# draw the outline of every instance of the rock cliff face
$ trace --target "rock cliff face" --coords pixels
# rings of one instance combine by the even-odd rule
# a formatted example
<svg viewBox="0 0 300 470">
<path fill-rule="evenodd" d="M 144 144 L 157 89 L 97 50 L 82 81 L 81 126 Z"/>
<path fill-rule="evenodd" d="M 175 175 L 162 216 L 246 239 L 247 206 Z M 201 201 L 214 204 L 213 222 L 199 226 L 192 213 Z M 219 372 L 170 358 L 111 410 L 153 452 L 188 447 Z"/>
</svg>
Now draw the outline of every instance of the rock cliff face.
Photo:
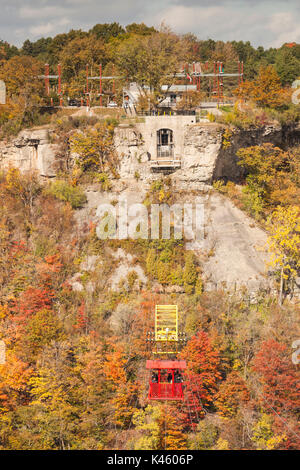
<svg viewBox="0 0 300 470">
<path fill-rule="evenodd" d="M 243 212 L 234 206 L 230 200 L 207 186 L 202 191 L 196 192 L 196 196 L 190 192 L 179 192 L 176 196 L 176 203 L 202 204 L 204 209 L 204 238 L 200 242 L 196 241 L 187 242 L 186 247 L 192 250 L 199 259 L 202 270 L 205 290 L 225 289 L 232 290 L 245 288 L 254 294 L 260 290 L 268 290 L 272 288 L 267 275 L 267 269 L 268 254 L 266 250 L 267 235 L 258 225 Z M 139 182 L 133 182 L 130 186 L 107 192 L 102 191 L 95 185 L 85 188 L 88 201 L 84 208 L 77 211 L 75 215 L 79 226 L 88 226 L 91 221 L 97 226 L 99 220 L 96 214 L 97 208 L 100 204 L 107 203 L 115 204 L 121 197 L 126 199 L 128 205 L 142 203 L 146 196 L 146 192 Z"/>
<path fill-rule="evenodd" d="M 237 181 L 241 178 L 242 170 L 237 164 L 236 152 L 240 148 L 269 142 L 279 146 L 293 145 L 300 142 L 300 127 L 295 129 L 282 128 L 278 125 L 266 126 L 256 129 L 231 131 L 230 145 L 225 147 L 223 143 L 224 126 L 218 124 L 205 122 L 195 123 L 193 118 L 184 116 L 160 117 L 147 117 L 145 122 L 138 123 L 134 126 L 121 125 L 115 129 L 115 143 L 117 152 L 119 156 L 119 173 L 122 180 L 130 180 L 134 178 L 142 184 L 146 184 L 162 176 L 157 172 L 153 171 L 153 161 L 157 159 L 157 129 L 162 128 L 171 129 L 174 135 L 174 156 L 181 161 L 180 167 L 170 170 L 171 176 L 178 189 L 197 189 L 204 184 L 211 184 L 213 180 L 221 178 Z M 56 173 L 55 168 L 56 156 L 59 151 L 58 146 L 50 141 L 50 130 L 43 128 L 22 131 L 17 137 L 9 141 L 0 141 L 0 168 L 14 166 L 24 171 L 36 170 L 41 177 L 54 177 Z"/>
<path fill-rule="evenodd" d="M 284 147 L 289 144 L 300 143 L 300 129 L 284 129 L 278 125 L 270 125 L 255 129 L 230 131 L 229 145 L 224 146 L 224 127 L 218 124 L 210 123 L 190 123 L 184 125 L 179 129 L 174 130 L 175 149 L 176 153 L 176 132 L 181 134 L 180 141 L 178 156 L 181 162 L 180 168 L 174 168 L 171 172 L 171 177 L 176 183 L 178 189 L 198 189 L 204 184 L 211 184 L 213 180 L 222 178 L 239 182 L 243 169 L 238 166 L 236 152 L 243 147 L 258 145 L 268 142 L 278 146 Z M 119 172 L 122 179 L 136 178 L 145 183 L 150 182 L 158 177 L 157 173 L 152 171 L 152 164 L 156 157 L 156 132 L 145 131 L 147 123 L 129 127 L 123 126 L 116 129 L 115 140 L 117 149 L 120 159 L 120 165 Z"/>
<path fill-rule="evenodd" d="M 184 135 L 184 147 L 181 162 L 181 167 L 173 177 L 178 185 L 182 189 L 196 189 L 198 185 L 202 183 L 211 184 L 218 158 L 222 148 L 222 136 L 224 131 L 223 127 L 215 124 L 197 124 L 186 128 Z M 237 172 L 233 166 L 232 173 Z"/>
<path fill-rule="evenodd" d="M 267 236 L 265 232 L 261 229 L 248 217 L 240 210 L 227 198 L 213 191 L 209 195 L 207 200 L 205 218 L 207 222 L 205 227 L 206 235 L 204 247 L 210 255 L 204 262 L 203 269 L 206 281 L 205 284 L 207 290 L 211 290 L 222 287 L 232 289 L 239 289 L 243 287 L 247 287 L 249 291 L 254 293 L 260 289 L 270 289 L 271 285 L 267 275 L 269 256 L 266 250 Z"/>
<path fill-rule="evenodd" d="M 11 166 L 18 168 L 22 171 L 37 171 L 40 176 L 47 177 L 55 177 L 55 157 L 58 147 L 50 142 L 48 129 L 38 129 L 36 130 L 24 130 L 15 138 L 8 142 L 4 141 L 0 142 L 0 164 L 1 168 L 7 168 Z"/>
<path fill-rule="evenodd" d="M 197 188 L 201 184 L 206 183 L 211 183 L 216 166 L 217 159 L 222 147 L 222 140 L 223 128 L 218 125 L 198 125 L 192 123 L 183 126 L 174 132 L 175 142 L 174 147 L 174 151 L 176 158 L 180 159 L 181 164 L 180 168 L 167 170 L 171 174 L 171 178 L 176 181 L 178 189 Z M 159 178 L 161 174 L 153 171 L 153 161 L 157 160 L 156 153 L 156 131 L 152 132 L 146 132 L 144 124 L 137 124 L 135 128 L 123 126 L 116 129 L 115 134 L 115 141 L 118 154 L 120 158 L 119 174 L 122 179 L 129 179 L 136 178 L 144 183 L 148 183 L 155 179 Z M 161 126 L 165 125 L 170 127 L 170 123 L 162 123 Z M 177 137 L 180 133 L 180 139 Z M 179 139 L 180 144 L 177 143 Z"/>
<path fill-rule="evenodd" d="M 269 142 L 279 146 L 292 145 L 300 142 L 300 129 L 293 130 L 283 129 L 279 126 L 270 126 L 253 130 L 235 130 L 226 141 L 231 145 L 224 145 L 224 127 L 213 123 L 182 122 L 182 126 L 174 127 L 174 142 L 178 144 L 176 151 L 181 161 L 181 167 L 172 171 L 170 175 L 174 183 L 174 188 L 179 190 L 179 202 L 193 202 L 194 194 L 189 190 L 196 189 L 199 201 L 205 205 L 205 240 L 202 250 L 192 247 L 202 264 L 205 289 L 215 289 L 219 287 L 238 288 L 245 286 L 252 292 L 270 287 L 266 270 L 267 253 L 265 252 L 266 234 L 228 200 L 211 190 L 210 185 L 214 179 L 222 178 L 239 181 L 242 169 L 237 165 L 236 153 L 239 148 Z M 119 169 L 120 179 L 114 181 L 112 190 L 104 193 L 98 184 L 85 189 L 89 201 L 84 208 L 75 212 L 79 227 L 92 221 L 97 223 L 95 215 L 98 204 L 115 201 L 120 195 L 126 198 L 128 203 L 141 203 L 145 197 L 149 185 L 153 179 L 161 178 L 161 174 L 153 172 L 153 161 L 156 157 L 157 125 L 170 127 L 173 121 L 162 118 L 162 122 L 138 123 L 134 126 L 120 125 L 115 132 L 115 145 L 120 158 Z M 13 165 L 23 171 L 36 170 L 42 177 L 54 177 L 56 155 L 59 150 L 57 146 L 51 143 L 48 129 L 25 130 L 9 143 L 0 142 L 0 164 L 1 168 Z M 191 201 L 184 201 L 184 194 L 189 196 Z"/>
</svg>

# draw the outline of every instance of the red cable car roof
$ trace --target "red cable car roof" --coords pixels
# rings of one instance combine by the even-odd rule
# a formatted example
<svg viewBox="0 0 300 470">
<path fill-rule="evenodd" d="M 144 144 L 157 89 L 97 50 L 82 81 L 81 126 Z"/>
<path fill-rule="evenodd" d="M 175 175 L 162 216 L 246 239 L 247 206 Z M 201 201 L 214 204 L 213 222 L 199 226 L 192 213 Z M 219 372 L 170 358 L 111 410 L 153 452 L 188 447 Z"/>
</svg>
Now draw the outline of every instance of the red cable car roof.
<svg viewBox="0 0 300 470">
<path fill-rule="evenodd" d="M 186 361 L 182 360 L 147 360 L 146 363 L 146 369 L 186 369 Z"/>
</svg>

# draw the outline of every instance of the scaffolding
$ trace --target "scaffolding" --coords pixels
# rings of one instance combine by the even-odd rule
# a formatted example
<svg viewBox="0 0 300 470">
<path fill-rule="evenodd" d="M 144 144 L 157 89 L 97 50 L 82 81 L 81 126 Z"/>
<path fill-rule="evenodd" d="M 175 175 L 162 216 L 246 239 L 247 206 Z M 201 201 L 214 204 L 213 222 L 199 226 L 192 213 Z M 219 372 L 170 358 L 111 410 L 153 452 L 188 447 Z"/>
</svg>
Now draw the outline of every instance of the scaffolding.
<svg viewBox="0 0 300 470">
<path fill-rule="evenodd" d="M 185 64 L 181 72 L 175 74 L 175 78 L 189 80 L 197 87 L 197 91 L 201 92 L 201 84 L 203 79 L 209 79 L 212 88 L 211 93 L 215 99 L 217 106 L 224 101 L 224 78 L 233 77 L 237 77 L 237 85 L 239 86 L 243 83 L 244 77 L 244 65 L 243 61 L 237 61 L 237 72 L 229 73 L 224 72 L 224 63 L 220 61 L 214 61 L 212 64 L 207 61 L 204 63 L 198 62 L 194 62 L 191 64 Z M 209 68 L 211 68 L 213 72 L 208 72 Z"/>
<path fill-rule="evenodd" d="M 146 341 L 151 348 L 154 355 L 158 355 L 171 356 L 177 353 L 180 348 L 186 343 L 186 335 L 182 332 L 179 331 L 178 320 L 178 309 L 177 305 L 156 305 L 155 310 L 155 323 L 154 332 L 148 332 Z"/>
<path fill-rule="evenodd" d="M 209 62 L 207 61 L 203 63 L 199 62 L 194 62 L 191 64 L 184 64 L 180 72 L 172 76 L 174 80 L 180 80 L 184 79 L 186 83 L 188 79 L 195 89 L 195 91 L 201 92 L 203 88 L 203 81 L 208 79 L 208 87 L 210 98 L 213 98 L 218 107 L 220 103 L 224 103 L 224 80 L 231 77 L 237 78 L 237 85 L 239 86 L 243 83 L 244 77 L 244 65 L 242 61 L 237 61 L 237 72 L 228 73 L 224 71 L 224 63 L 220 61 Z M 107 95 L 114 97 L 116 93 L 116 81 L 126 77 L 115 75 L 115 66 L 113 65 L 112 75 L 104 76 L 102 64 L 98 65 L 99 75 L 95 76 L 90 75 L 90 67 L 87 63 L 85 72 L 86 76 L 86 81 L 83 92 L 86 96 L 86 105 L 90 106 L 92 88 L 90 84 L 91 81 L 99 81 L 99 106 L 103 107 L 103 96 Z M 63 106 L 62 73 L 61 63 L 57 65 L 57 74 L 50 74 L 49 68 L 49 64 L 45 64 L 45 74 L 38 77 L 44 79 L 46 96 L 50 97 L 50 80 L 57 80 L 57 92 L 59 99 L 59 106 Z M 112 81 L 112 90 L 109 92 L 103 92 L 103 81 Z M 53 105 L 53 100 L 51 97 L 51 105 Z M 81 97 L 81 105 L 83 105 L 83 100 Z M 187 89 L 187 85 L 184 87 Z"/>
<path fill-rule="evenodd" d="M 155 341 L 178 341 L 178 309 L 177 305 L 156 305 L 155 310 Z"/>
<path fill-rule="evenodd" d="M 53 80 L 57 80 L 57 93 L 59 97 L 59 106 L 63 107 L 63 99 L 62 94 L 63 96 L 62 87 L 62 73 L 61 64 L 57 64 L 57 75 L 50 75 L 50 71 L 49 64 L 45 64 L 45 71 L 44 75 L 40 75 L 38 78 L 44 79 L 46 96 L 50 97 L 50 79 Z M 51 97 L 51 105 L 53 105 L 53 100 Z"/>
<path fill-rule="evenodd" d="M 119 79 L 123 79 L 125 77 L 114 75 L 114 70 L 115 66 L 113 64 L 113 72 L 112 76 L 103 76 L 103 71 L 102 64 L 99 65 L 99 76 L 90 76 L 89 71 L 89 66 L 87 63 L 86 68 L 86 81 L 83 92 L 86 96 L 86 105 L 90 107 L 90 98 L 91 92 L 90 81 L 99 80 L 99 96 L 100 98 L 99 103 L 102 108 L 103 102 L 103 96 L 107 95 L 115 96 L 116 90 L 115 85 L 115 81 Z M 43 79 L 45 84 L 45 92 L 47 97 L 51 96 L 50 95 L 50 80 L 57 80 L 57 93 L 59 97 L 59 106 L 63 106 L 62 76 L 62 69 L 61 64 L 57 64 L 57 74 L 50 74 L 50 69 L 49 64 L 45 64 L 45 71 L 44 75 L 41 75 L 37 78 Z M 108 93 L 103 93 L 103 81 L 112 79 L 112 91 Z M 83 99 L 81 96 L 81 105 L 83 105 Z M 53 100 L 51 97 L 51 104 L 53 107 Z"/>
<path fill-rule="evenodd" d="M 125 77 L 114 75 L 115 66 L 113 64 L 113 74 L 110 76 L 103 76 L 103 68 L 101 63 L 99 66 L 99 75 L 97 76 L 89 76 L 89 67 L 87 64 L 86 69 L 86 93 L 89 100 L 89 82 L 90 80 L 94 80 L 99 81 L 99 103 L 101 108 L 103 104 L 103 102 L 102 98 L 106 95 L 103 92 L 103 81 L 108 80 L 112 80 L 112 92 L 110 93 L 113 97 L 116 94 L 115 83 L 116 80 L 122 79 Z"/>
</svg>

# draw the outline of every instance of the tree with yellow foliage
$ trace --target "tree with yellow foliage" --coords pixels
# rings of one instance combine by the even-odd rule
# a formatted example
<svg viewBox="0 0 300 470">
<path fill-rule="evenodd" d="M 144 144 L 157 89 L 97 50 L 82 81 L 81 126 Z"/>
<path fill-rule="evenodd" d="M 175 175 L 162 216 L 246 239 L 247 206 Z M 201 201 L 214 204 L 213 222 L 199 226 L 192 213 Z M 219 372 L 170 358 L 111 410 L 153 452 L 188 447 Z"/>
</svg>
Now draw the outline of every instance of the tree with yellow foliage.
<svg viewBox="0 0 300 470">
<path fill-rule="evenodd" d="M 282 305 L 282 298 L 284 290 L 284 284 L 287 284 L 293 280 L 298 274 L 300 267 L 300 217 L 299 208 L 295 206 L 286 207 L 278 206 L 267 221 L 267 228 L 269 231 L 270 235 L 268 239 L 268 248 L 271 255 L 270 265 L 274 268 L 280 271 L 280 283 L 279 304 Z"/>
<path fill-rule="evenodd" d="M 116 157 L 113 142 L 113 124 L 107 123 L 101 123 L 91 129 L 88 129 L 85 133 L 79 132 L 75 133 L 70 139 L 71 149 L 77 156 L 77 163 L 83 170 L 94 169 L 99 170 L 103 174 L 107 168 L 114 169 L 116 165 Z"/>
<path fill-rule="evenodd" d="M 261 419 L 253 426 L 252 440 L 255 444 L 258 450 L 272 450 L 277 449 L 282 442 L 287 439 L 284 434 L 280 435 L 273 432 L 272 426 L 273 420 L 271 416 L 266 414 L 262 414 Z"/>
<path fill-rule="evenodd" d="M 6 84 L 7 94 L 7 101 L 6 105 L 2 106 L 0 110 L 0 125 L 6 124 L 5 133 L 17 133 L 22 127 L 32 125 L 39 117 L 39 108 L 42 104 L 44 91 L 43 81 L 38 78 L 42 71 L 42 64 L 34 58 L 25 56 L 14 56 L 3 64 L 0 71 L 0 79 L 4 80 Z"/>
<path fill-rule="evenodd" d="M 143 410 L 141 409 L 134 414 L 133 421 L 137 430 L 143 431 L 143 435 L 135 443 L 134 449 L 139 450 L 149 450 L 153 449 L 158 450 L 181 450 L 186 449 L 186 437 L 181 428 L 182 428 L 181 424 L 178 419 L 178 412 L 176 407 L 172 406 L 164 406 L 160 404 L 155 406 L 149 405 Z"/>
</svg>

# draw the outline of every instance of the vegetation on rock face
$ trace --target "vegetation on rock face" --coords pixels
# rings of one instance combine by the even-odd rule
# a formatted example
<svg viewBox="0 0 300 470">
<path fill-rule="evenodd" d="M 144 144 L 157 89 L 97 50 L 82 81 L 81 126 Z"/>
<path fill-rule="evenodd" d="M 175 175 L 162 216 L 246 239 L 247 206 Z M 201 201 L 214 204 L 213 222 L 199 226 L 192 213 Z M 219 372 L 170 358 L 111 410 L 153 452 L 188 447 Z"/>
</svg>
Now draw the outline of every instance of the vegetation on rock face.
<svg viewBox="0 0 300 470">
<path fill-rule="evenodd" d="M 47 188 L 46 192 L 60 200 L 65 201 L 70 203 L 73 209 L 79 208 L 83 206 L 87 199 L 83 190 L 79 187 L 73 186 L 62 180 L 56 180 Z"/>
<path fill-rule="evenodd" d="M 89 129 L 84 133 L 80 132 L 73 134 L 70 141 L 71 150 L 77 155 L 76 162 L 82 169 L 83 171 L 90 170 L 97 170 L 102 174 L 106 168 L 112 167 L 113 162 L 117 160 L 114 148 L 113 137 L 113 133 L 114 125 L 105 122 L 97 125 L 93 128 Z"/>
<path fill-rule="evenodd" d="M 294 339 L 297 310 L 287 299 L 281 307 L 275 299 L 263 293 L 254 305 L 246 295 L 196 290 L 201 273 L 192 253 L 185 251 L 181 241 L 98 241 L 94 226 L 84 227 L 78 231 L 74 223 L 70 186 L 59 181 L 43 191 L 33 183 L 33 176 L 21 176 L 15 169 L 2 176 L 0 190 L 3 203 L 0 211 L 0 333 L 6 344 L 7 362 L 0 366 L 0 449 L 294 449 L 298 447 L 297 367 L 291 360 L 291 344 Z M 146 348 L 145 333 L 152 328 L 155 303 L 177 303 L 180 311 L 180 329 L 188 333 L 188 342 L 181 355 L 188 363 L 186 393 L 193 412 L 191 417 L 189 408 L 175 403 L 167 405 L 145 403 L 148 378 L 145 376 L 145 360 L 150 356 Z M 149 283 L 142 290 L 133 271 L 127 282 L 112 292 L 110 278 L 117 264 L 111 253 L 120 248 L 134 257 L 132 267 L 138 263 L 145 268 Z M 276 244 L 286 243 L 284 250 L 295 268 L 291 232 L 275 232 L 272 236 Z M 172 287 L 181 286 L 180 292 L 156 293 L 157 281 Z M 284 213 L 278 208 L 270 222 L 274 227 Z M 96 259 L 90 271 L 83 271 L 83 260 Z M 157 183 L 154 197 L 160 192 L 165 183 Z M 296 224 L 288 222 L 295 214 L 291 211 L 287 222 L 293 231 Z M 80 290 L 74 288 L 75 278 L 82 286 Z M 284 420 L 279 420 L 272 407 Z"/>
<path fill-rule="evenodd" d="M 293 150 L 286 152 L 281 149 L 270 144 L 264 144 L 260 146 L 255 146 L 241 149 L 236 153 L 239 158 L 238 164 L 244 168 L 246 172 L 246 179 L 247 187 L 252 194 L 257 194 L 261 200 L 266 210 L 269 211 L 281 204 L 286 205 L 291 205 L 299 200 L 300 193 L 299 182 L 295 173 L 295 169 L 299 164 L 299 157 L 298 152 Z"/>
<path fill-rule="evenodd" d="M 300 269 L 300 211 L 299 207 L 293 206 L 286 207 L 278 206 L 267 220 L 267 228 L 270 234 L 268 241 L 271 258 L 270 264 L 280 275 L 280 293 L 279 302 L 282 303 L 282 298 L 283 292 L 288 290 L 294 279 L 298 276 Z M 284 281 L 287 287 L 284 290 Z"/>
</svg>

